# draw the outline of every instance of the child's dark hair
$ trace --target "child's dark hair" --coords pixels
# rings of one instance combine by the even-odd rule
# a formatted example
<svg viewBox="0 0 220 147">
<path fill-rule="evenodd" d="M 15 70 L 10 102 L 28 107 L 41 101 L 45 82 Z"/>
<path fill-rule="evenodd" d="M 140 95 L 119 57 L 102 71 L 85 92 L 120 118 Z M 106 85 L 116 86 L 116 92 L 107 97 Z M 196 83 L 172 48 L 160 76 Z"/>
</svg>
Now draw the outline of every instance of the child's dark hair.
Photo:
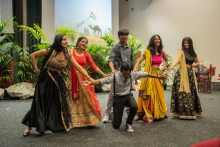
<svg viewBox="0 0 220 147">
<path fill-rule="evenodd" d="M 133 70 L 134 64 L 133 66 L 133 62 L 129 61 L 123 61 L 121 64 L 120 70 L 122 73 L 124 69 L 126 71 L 131 70 L 129 71 Z"/>
</svg>

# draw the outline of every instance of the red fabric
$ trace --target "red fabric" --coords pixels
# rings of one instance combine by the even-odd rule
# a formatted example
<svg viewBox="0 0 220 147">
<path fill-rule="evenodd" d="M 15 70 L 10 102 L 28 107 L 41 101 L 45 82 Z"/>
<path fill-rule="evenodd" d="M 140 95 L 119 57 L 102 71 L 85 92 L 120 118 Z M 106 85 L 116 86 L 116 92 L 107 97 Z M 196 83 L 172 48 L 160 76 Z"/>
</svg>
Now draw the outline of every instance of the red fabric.
<svg viewBox="0 0 220 147">
<path fill-rule="evenodd" d="M 78 56 L 75 54 L 75 50 L 73 50 L 73 56 L 80 66 L 81 66 L 85 69 L 86 62 L 88 62 L 88 63 L 93 70 L 95 70 L 97 67 L 92 58 L 91 59 L 91 55 L 87 52 L 85 52 L 83 56 Z"/>
<path fill-rule="evenodd" d="M 98 114 L 100 117 L 101 119 L 101 112 L 102 112 L 101 108 L 97 99 L 97 94 L 96 96 L 95 91 L 92 85 L 91 85 L 84 87 L 84 89 L 86 93 L 88 100 L 90 104 L 93 108 Z M 83 56 L 76 56 L 75 54 L 75 50 L 73 50 L 73 56 L 78 64 L 84 68 L 85 69 L 86 62 L 88 62 L 92 69 L 95 70 L 97 67 L 93 61 L 89 53 L 87 52 L 85 52 Z M 73 100 L 75 100 L 79 98 L 79 92 L 80 88 L 79 86 L 77 77 L 75 67 L 71 65 L 70 65 L 72 76 L 72 90 Z M 83 75 L 79 72 L 80 77 L 81 81 L 85 80 L 85 76 Z"/>
<path fill-rule="evenodd" d="M 90 105 L 96 112 L 100 117 L 101 119 L 101 114 L 102 110 L 99 104 L 99 102 L 97 98 L 97 94 L 96 96 L 95 91 L 92 85 L 91 85 L 84 87 L 85 92 L 89 103 L 90 103 Z M 81 81 L 85 80 L 85 76 L 83 75 L 79 72 L 78 72 L 80 76 Z M 75 82 L 78 83 L 78 82 L 79 81 Z M 77 86 L 78 88 L 78 85 Z"/>
<path fill-rule="evenodd" d="M 191 146 L 192 147 L 220 147 L 220 138 L 216 138 L 216 139 L 206 141 L 199 143 L 196 144 Z"/>
<path fill-rule="evenodd" d="M 88 62 L 92 69 L 95 70 L 97 67 L 93 61 L 89 53 L 87 52 L 85 52 L 83 56 L 76 56 L 75 51 L 74 49 L 73 52 L 73 56 L 78 64 L 85 69 L 86 62 Z M 77 78 L 76 73 L 75 67 L 71 65 L 70 66 L 72 74 L 72 89 L 73 99 L 77 99 L 79 96 L 79 87 Z"/>
</svg>

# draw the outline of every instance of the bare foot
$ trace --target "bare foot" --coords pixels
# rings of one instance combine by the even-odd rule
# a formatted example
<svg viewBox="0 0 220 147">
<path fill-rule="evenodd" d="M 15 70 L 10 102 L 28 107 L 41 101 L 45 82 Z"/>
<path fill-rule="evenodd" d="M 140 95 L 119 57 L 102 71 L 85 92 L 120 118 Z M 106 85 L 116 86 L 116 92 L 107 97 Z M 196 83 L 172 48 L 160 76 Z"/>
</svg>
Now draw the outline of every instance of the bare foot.
<svg viewBox="0 0 220 147">
<path fill-rule="evenodd" d="M 31 127 L 27 127 L 25 131 L 23 132 L 30 132 L 31 131 Z"/>
<path fill-rule="evenodd" d="M 96 128 L 96 125 L 93 125 L 89 127 Z"/>
<path fill-rule="evenodd" d="M 70 129 L 74 129 L 74 127 L 72 126 L 70 126 Z"/>
</svg>

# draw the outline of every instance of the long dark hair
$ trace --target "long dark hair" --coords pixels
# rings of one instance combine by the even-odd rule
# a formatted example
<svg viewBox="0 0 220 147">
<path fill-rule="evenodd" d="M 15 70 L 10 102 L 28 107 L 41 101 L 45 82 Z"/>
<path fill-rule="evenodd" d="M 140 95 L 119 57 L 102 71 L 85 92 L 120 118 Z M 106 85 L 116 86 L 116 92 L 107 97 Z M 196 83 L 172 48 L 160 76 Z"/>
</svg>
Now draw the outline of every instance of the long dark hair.
<svg viewBox="0 0 220 147">
<path fill-rule="evenodd" d="M 83 37 L 79 37 L 76 43 L 76 49 L 78 47 L 78 43 L 83 39 L 86 39 L 87 41 L 87 45 L 88 43 L 88 39 L 87 38 L 82 36 Z M 84 51 L 85 51 L 85 50 L 84 49 Z"/>
<path fill-rule="evenodd" d="M 67 59 L 67 55 L 68 53 L 67 48 L 63 48 L 62 44 L 63 36 L 66 36 L 66 34 L 61 33 L 59 34 L 58 34 L 55 36 L 53 44 L 51 46 L 54 50 L 55 48 L 56 53 L 55 57 L 59 52 L 62 52 L 63 50 L 65 58 Z"/>
<path fill-rule="evenodd" d="M 182 49 L 186 49 L 184 47 L 184 41 L 188 41 L 189 45 L 188 53 L 192 56 L 195 57 L 197 57 L 197 55 L 194 50 L 193 43 L 192 39 L 189 37 L 185 37 L 184 39 L 183 37 L 182 45 Z"/>
<path fill-rule="evenodd" d="M 155 37 L 158 36 L 160 40 L 160 46 L 158 48 L 159 55 L 163 54 L 162 53 L 163 45 L 161 37 L 157 34 L 153 35 L 150 39 L 149 44 L 148 43 L 147 49 L 149 49 L 152 55 L 155 55 L 156 54 L 156 50 L 154 49 L 155 45 Z"/>
</svg>

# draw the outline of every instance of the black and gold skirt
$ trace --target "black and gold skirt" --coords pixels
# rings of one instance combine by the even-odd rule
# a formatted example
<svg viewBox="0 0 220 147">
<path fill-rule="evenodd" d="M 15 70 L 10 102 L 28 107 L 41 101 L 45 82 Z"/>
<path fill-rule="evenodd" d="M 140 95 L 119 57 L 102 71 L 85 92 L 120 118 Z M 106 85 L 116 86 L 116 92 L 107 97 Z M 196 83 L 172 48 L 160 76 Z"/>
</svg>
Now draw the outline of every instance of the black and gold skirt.
<svg viewBox="0 0 220 147">
<path fill-rule="evenodd" d="M 202 115 L 202 110 L 200 101 L 199 96 L 197 92 L 197 87 L 195 84 L 194 77 L 195 79 L 194 74 L 192 69 L 187 68 L 188 76 L 189 79 L 190 93 L 183 92 L 179 92 L 180 86 L 180 73 L 178 70 L 176 73 L 173 84 L 171 100 L 171 110 L 170 115 L 178 115 L 180 119 L 196 119 L 196 114 L 201 115 Z"/>
<path fill-rule="evenodd" d="M 22 121 L 22 124 L 26 125 L 30 127 L 35 127 L 37 132 L 44 132 L 48 130 L 51 130 L 52 132 L 69 131 L 69 107 L 67 99 L 68 91 L 67 85 L 66 85 L 63 77 L 63 73 L 46 69 L 42 71 L 38 79 L 38 81 L 35 88 L 35 92 L 32 104 L 31 109 L 27 112 Z"/>
</svg>

